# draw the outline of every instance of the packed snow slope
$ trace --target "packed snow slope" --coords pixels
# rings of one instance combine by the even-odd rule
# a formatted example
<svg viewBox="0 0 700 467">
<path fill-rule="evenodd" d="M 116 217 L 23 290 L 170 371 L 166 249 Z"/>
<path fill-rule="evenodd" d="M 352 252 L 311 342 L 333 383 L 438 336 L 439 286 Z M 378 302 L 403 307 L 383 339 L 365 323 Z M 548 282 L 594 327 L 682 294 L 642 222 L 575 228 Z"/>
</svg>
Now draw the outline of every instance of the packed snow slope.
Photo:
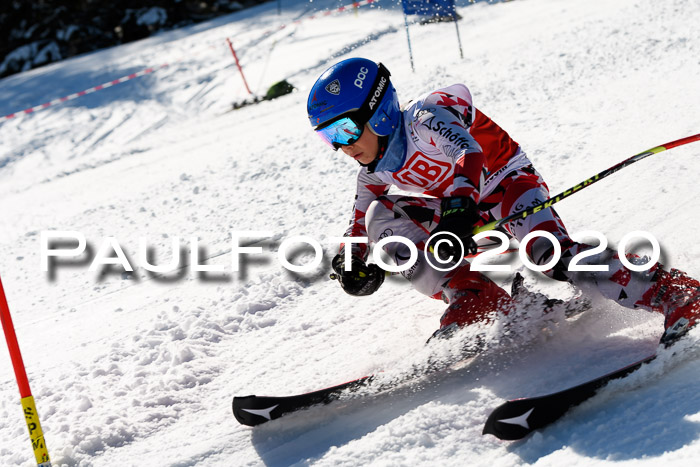
<svg viewBox="0 0 700 467">
<path fill-rule="evenodd" d="M 614 369 L 655 351 L 663 317 L 594 300 L 594 308 L 573 319 L 533 329 L 527 341 L 489 354 L 458 371 L 398 391 L 298 413 L 256 429 L 240 426 L 230 414 L 233 395 L 285 395 L 317 389 L 378 371 L 400 374 L 429 355 L 424 341 L 436 327 L 445 304 L 421 296 L 405 282 L 393 277 L 375 295 L 356 300 L 328 279 L 329 261 L 337 247 L 329 239 L 344 233 L 354 199 L 356 163 L 328 149 L 310 130 L 304 108 L 309 88 L 324 69 L 340 59 L 361 55 L 387 64 L 402 100 L 444 85 L 462 81 L 470 87 L 476 106 L 508 130 L 557 193 L 635 153 L 700 131 L 700 3 L 695 0 L 550 1 L 458 2 L 464 59 L 460 57 L 453 23 L 410 27 L 415 73 L 411 70 L 400 6 L 385 0 L 372 7 L 308 20 L 310 13 L 342 5 L 336 1 L 287 1 L 280 16 L 273 2 L 213 21 L 27 72 L 0 81 L 0 116 L 21 110 L 154 66 L 168 65 L 151 74 L 0 124 L 0 271 L 54 465 L 104 466 L 149 465 L 695 465 L 700 456 L 700 362 L 692 349 L 660 359 L 624 381 L 617 382 L 554 425 L 518 443 L 508 443 L 480 433 L 489 411 L 505 399 L 553 392 Z M 699 277 L 700 146 L 695 143 L 649 157 L 562 202 L 557 208 L 571 232 L 600 230 L 613 246 L 630 231 L 645 230 L 661 241 L 663 263 Z M 33 459 L 9 356 L 3 349 L 0 353 L 0 465 L 32 465 Z M 281 240 L 297 235 L 313 236 L 323 245 L 326 260 L 313 273 L 291 274 L 276 257 Z M 40 266 L 41 231 L 82 231 L 89 251 L 76 260 L 58 258 L 47 273 Z M 247 94 L 224 39 L 232 37 L 251 87 L 258 93 L 287 78 L 299 91 L 278 99 L 231 111 Z M 507 288 L 516 269 L 524 272 L 530 289 L 565 298 L 577 293 L 567 285 L 545 281 L 512 257 L 512 272 L 492 276 Z M 90 272 L 90 263 L 108 237 L 114 237 L 136 271 L 126 275 L 121 266 Z M 241 244 L 263 248 L 262 254 L 243 258 L 239 273 L 232 272 L 232 234 L 238 231 L 272 231 L 272 239 L 242 238 Z M 179 261 L 180 270 L 164 274 L 145 272 L 138 244 L 145 237 L 154 263 Z M 196 271 L 188 250 L 199 251 L 201 263 L 224 271 Z M 313 250 L 303 248 L 290 255 L 299 265 L 312 260 Z"/>
</svg>

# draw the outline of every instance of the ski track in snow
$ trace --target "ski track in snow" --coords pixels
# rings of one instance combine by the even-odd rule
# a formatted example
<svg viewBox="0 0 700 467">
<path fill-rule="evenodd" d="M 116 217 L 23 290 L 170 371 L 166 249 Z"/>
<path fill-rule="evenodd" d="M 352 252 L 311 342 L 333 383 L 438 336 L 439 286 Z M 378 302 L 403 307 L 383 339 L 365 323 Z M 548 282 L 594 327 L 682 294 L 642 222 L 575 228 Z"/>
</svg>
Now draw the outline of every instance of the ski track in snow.
<svg viewBox="0 0 700 467">
<path fill-rule="evenodd" d="M 335 247 L 326 240 L 344 232 L 352 204 L 356 167 L 312 135 L 305 114 L 306 93 L 318 75 L 333 62 L 351 56 L 365 56 L 386 63 L 402 100 L 456 81 L 469 85 L 477 105 L 519 141 L 555 194 L 639 151 L 699 132 L 700 3 L 690 0 L 553 1 L 527 0 L 491 4 L 458 2 L 465 59 L 460 59 L 452 23 L 410 27 L 416 73 L 411 73 L 400 7 L 383 0 L 376 7 L 290 24 L 309 12 L 338 7 L 337 1 L 287 2 L 278 16 L 274 2 L 124 46 L 92 53 L 0 80 L 0 114 L 4 115 L 153 66 L 167 65 L 156 72 L 0 125 L 0 269 L 53 465 L 490 465 L 693 465 L 700 456 L 700 364 L 692 347 L 671 358 L 667 353 L 625 380 L 615 382 L 553 426 L 512 444 L 480 433 L 488 413 L 505 399 L 554 392 L 629 363 L 654 352 L 663 318 L 594 300 L 595 308 L 572 320 L 559 322 L 511 349 L 496 350 L 465 368 L 375 397 L 349 398 L 329 407 L 317 407 L 253 429 L 238 425 L 231 413 L 232 395 L 284 395 L 313 390 L 379 371 L 389 379 L 427 358 L 426 339 L 436 327 L 445 304 L 422 297 L 394 277 L 375 295 L 358 300 L 346 295 L 326 275 Z M 570 231 L 603 231 L 613 246 L 631 230 L 648 230 L 661 241 L 663 263 L 700 277 L 700 248 L 694 238 L 700 204 L 694 175 L 700 170 L 700 150 L 697 142 L 643 161 L 557 205 Z M 199 236 L 202 257 L 225 268 L 225 274 L 196 274 L 187 266 L 171 274 L 150 274 L 138 267 L 129 278 L 117 270 L 98 276 L 88 270 L 89 260 L 60 265 L 52 276 L 40 271 L 39 232 L 50 229 L 83 231 L 94 253 L 104 237 L 115 236 L 133 264 L 138 265 L 138 238 L 146 235 L 159 265 L 178 255 L 187 263 L 190 237 Z M 33 461 L 10 360 L 0 363 L 0 465 L 30 465 Z M 312 235 L 324 244 L 324 272 L 295 276 L 281 267 L 275 255 L 281 239 L 294 235 Z M 252 88 L 259 92 L 287 77 L 299 90 L 280 99 L 233 111 L 230 104 L 247 96 L 225 41 L 232 38 Z M 262 247 L 265 254 L 243 262 L 241 274 L 231 273 L 231 231 L 271 230 L 274 238 L 241 244 Z M 528 288 L 567 299 L 575 291 L 526 272 Z M 295 260 L 308 261 L 312 252 L 301 249 Z M 511 276 L 499 274 L 494 278 L 508 288 Z M 173 237 L 182 241 L 173 252 Z"/>
</svg>

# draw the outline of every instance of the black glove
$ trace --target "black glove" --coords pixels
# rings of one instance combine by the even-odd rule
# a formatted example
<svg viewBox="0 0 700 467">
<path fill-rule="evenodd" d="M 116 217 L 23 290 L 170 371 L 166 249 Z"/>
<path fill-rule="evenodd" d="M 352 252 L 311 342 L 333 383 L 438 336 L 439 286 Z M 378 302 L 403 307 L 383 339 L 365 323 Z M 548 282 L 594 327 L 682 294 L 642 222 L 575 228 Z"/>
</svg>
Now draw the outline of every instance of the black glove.
<svg viewBox="0 0 700 467">
<path fill-rule="evenodd" d="M 477 253 L 477 245 L 472 238 L 472 232 L 475 224 L 480 218 L 476 204 L 471 198 L 465 197 L 449 197 L 442 199 L 441 206 L 441 219 L 432 235 L 438 234 L 441 232 L 450 232 L 456 235 L 461 241 L 464 248 L 464 253 L 473 255 Z M 460 254 L 460 247 L 455 241 L 454 237 L 449 235 L 439 235 L 434 237 L 433 244 L 441 238 L 445 238 L 451 241 L 453 245 L 449 246 L 446 242 L 441 243 L 437 253 L 439 258 L 446 259 Z"/>
<path fill-rule="evenodd" d="M 367 265 L 362 259 L 354 255 L 352 256 L 351 271 L 345 271 L 345 254 L 342 252 L 333 258 L 332 263 L 332 267 L 336 274 L 332 274 L 331 278 L 339 281 L 344 291 L 351 295 L 360 296 L 369 295 L 375 292 L 383 283 L 385 276 L 385 271 L 375 264 L 371 264 Z"/>
</svg>

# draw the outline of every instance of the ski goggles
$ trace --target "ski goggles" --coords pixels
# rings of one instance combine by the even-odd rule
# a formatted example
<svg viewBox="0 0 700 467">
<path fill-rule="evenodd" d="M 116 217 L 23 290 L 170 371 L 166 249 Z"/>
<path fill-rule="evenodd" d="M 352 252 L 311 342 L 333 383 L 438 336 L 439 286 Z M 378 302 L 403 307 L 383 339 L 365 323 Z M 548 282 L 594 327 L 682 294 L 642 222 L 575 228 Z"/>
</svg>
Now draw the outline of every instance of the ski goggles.
<svg viewBox="0 0 700 467">
<path fill-rule="evenodd" d="M 353 144 L 360 138 L 363 132 L 364 126 L 359 124 L 350 117 L 342 117 L 321 128 L 317 129 L 316 132 L 321 138 L 335 150 L 339 149 L 341 146 Z"/>
</svg>

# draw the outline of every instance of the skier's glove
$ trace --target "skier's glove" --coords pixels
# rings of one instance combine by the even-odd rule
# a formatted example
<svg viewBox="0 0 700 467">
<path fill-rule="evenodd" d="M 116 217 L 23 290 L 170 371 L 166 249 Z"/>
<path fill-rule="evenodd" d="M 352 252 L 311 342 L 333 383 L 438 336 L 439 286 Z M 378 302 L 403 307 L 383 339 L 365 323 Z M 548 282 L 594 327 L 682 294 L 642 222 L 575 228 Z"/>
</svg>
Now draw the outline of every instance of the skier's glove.
<svg viewBox="0 0 700 467">
<path fill-rule="evenodd" d="M 449 197 L 442 199 L 441 206 L 441 219 L 432 235 L 438 234 L 441 232 L 450 232 L 456 235 L 462 243 L 464 249 L 464 253 L 473 255 L 477 253 L 477 245 L 472 238 L 472 231 L 475 224 L 480 218 L 476 204 L 471 198 L 465 197 Z M 435 245 L 436 241 L 442 238 L 449 240 L 452 245 L 448 245 L 447 242 L 442 242 L 439 246 L 437 253 L 439 258 L 446 259 L 459 255 L 461 251 L 453 236 L 447 235 L 436 235 L 431 243 Z"/>
<path fill-rule="evenodd" d="M 385 276 L 385 271 L 375 264 L 366 264 L 359 256 L 352 255 L 351 270 L 345 272 L 345 254 L 342 252 L 333 258 L 332 263 L 332 267 L 336 274 L 332 274 L 331 278 L 339 281 L 344 291 L 351 295 L 360 296 L 369 295 L 375 292 L 383 283 Z"/>
</svg>

